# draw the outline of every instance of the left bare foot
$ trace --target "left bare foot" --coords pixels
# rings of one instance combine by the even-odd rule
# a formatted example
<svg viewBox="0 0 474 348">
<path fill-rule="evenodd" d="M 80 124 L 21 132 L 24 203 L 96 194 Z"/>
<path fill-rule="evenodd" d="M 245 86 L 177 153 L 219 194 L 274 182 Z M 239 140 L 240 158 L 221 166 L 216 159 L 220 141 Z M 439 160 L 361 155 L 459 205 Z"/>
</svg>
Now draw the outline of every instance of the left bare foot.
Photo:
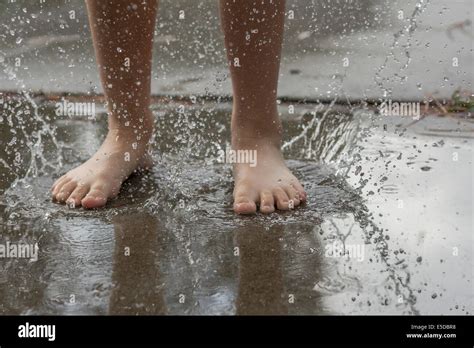
<svg viewBox="0 0 474 348">
<path fill-rule="evenodd" d="M 239 144 L 233 143 L 233 150 L 256 150 L 257 158 L 256 165 L 253 166 L 247 163 L 240 163 L 234 164 L 233 175 L 234 173 L 234 211 L 239 214 L 251 214 L 256 213 L 258 205 L 260 212 L 265 214 L 272 213 L 275 209 L 282 210 L 289 210 L 300 205 L 307 198 L 305 190 L 298 180 L 287 167 L 284 161 L 278 142 L 263 138 L 258 139 L 251 139 L 239 140 Z"/>
</svg>

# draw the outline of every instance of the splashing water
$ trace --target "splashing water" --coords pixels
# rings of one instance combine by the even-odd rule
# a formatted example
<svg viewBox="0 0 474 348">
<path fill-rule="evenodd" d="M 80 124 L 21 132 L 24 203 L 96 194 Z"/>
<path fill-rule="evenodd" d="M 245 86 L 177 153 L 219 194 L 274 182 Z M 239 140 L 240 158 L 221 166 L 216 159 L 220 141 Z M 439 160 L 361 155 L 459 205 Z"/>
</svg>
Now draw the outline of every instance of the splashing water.
<svg viewBox="0 0 474 348">
<path fill-rule="evenodd" d="M 385 87 L 385 82 L 390 82 L 390 79 L 395 77 L 383 77 L 382 74 L 389 64 L 391 59 L 396 63 L 401 64 L 400 73 L 407 69 L 410 64 L 411 60 L 410 50 L 412 45 L 412 38 L 418 26 L 417 19 L 426 9 L 430 2 L 430 0 L 418 0 L 410 17 L 406 20 L 407 24 L 393 35 L 393 41 L 389 49 L 390 50 L 383 63 L 376 71 L 374 77 L 374 81 L 377 85 L 382 93 L 384 98 L 389 98 L 391 94 L 391 91 Z M 403 51 L 402 55 L 404 56 L 405 60 L 403 63 L 396 57 L 396 51 L 397 47 L 401 47 Z M 404 82 L 406 78 L 399 74 L 398 76 L 400 84 Z M 405 44 L 401 44 L 403 39 L 405 39 Z"/>
<path fill-rule="evenodd" d="M 37 103 L 25 88 L 25 83 L 18 79 L 13 68 L 2 62 L 3 70 L 8 76 L 10 80 L 15 81 L 21 93 L 15 101 L 14 97 L 9 104 L 8 100 L 4 100 L 3 107 L 3 113 L 8 115 L 2 117 L 7 123 L 12 134 L 11 139 L 7 145 L 5 152 L 7 156 L 12 156 L 16 159 L 13 163 L 15 167 L 11 167 L 2 159 L 2 164 L 19 179 L 33 177 L 50 174 L 58 168 L 62 167 L 64 163 L 63 152 L 65 145 L 57 141 L 56 136 L 56 128 L 39 111 L 39 107 Z M 24 153 L 20 150 L 23 146 L 27 147 L 28 153 Z M 47 142 L 53 143 L 53 148 L 48 146 Z M 51 152 L 47 153 L 46 148 L 47 146 Z M 27 162 L 26 170 L 22 168 Z"/>
</svg>

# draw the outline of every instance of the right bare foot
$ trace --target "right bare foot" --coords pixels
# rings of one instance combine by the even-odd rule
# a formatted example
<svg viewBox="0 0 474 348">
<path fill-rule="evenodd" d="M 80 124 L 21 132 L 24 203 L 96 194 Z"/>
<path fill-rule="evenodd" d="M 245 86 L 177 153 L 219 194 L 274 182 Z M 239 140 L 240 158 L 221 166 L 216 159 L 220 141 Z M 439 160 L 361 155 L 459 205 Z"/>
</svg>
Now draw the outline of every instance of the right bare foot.
<svg viewBox="0 0 474 348">
<path fill-rule="evenodd" d="M 149 139 L 152 132 L 152 126 L 151 122 L 145 126 L 150 129 L 136 131 L 131 127 L 122 127 L 118 129 L 109 130 L 108 135 L 99 149 L 91 158 L 81 165 L 73 169 L 58 179 L 52 186 L 52 197 L 55 201 L 67 204 L 71 207 L 97 208 L 105 205 L 108 200 L 117 196 L 122 184 L 136 169 L 151 167 L 151 160 L 147 152 Z"/>
</svg>

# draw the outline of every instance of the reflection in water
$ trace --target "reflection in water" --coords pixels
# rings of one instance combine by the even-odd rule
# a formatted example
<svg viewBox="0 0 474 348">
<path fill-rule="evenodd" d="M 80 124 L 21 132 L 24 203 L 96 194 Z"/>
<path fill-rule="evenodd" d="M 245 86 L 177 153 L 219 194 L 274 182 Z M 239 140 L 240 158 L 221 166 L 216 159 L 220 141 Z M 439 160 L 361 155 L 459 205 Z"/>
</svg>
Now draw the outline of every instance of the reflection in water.
<svg viewBox="0 0 474 348">
<path fill-rule="evenodd" d="M 236 234 L 239 257 L 239 280 L 237 302 L 236 306 L 237 310 L 237 314 L 246 314 L 250 315 L 261 314 L 288 314 L 288 303 L 284 291 L 284 283 L 283 279 L 281 242 L 283 231 L 282 226 L 275 226 L 266 231 L 262 225 L 253 227 L 253 229 L 243 228 L 237 230 Z"/>
<path fill-rule="evenodd" d="M 238 264 L 236 294 L 229 294 L 232 288 L 223 291 L 228 293 L 214 299 L 214 305 L 221 308 L 235 308 L 235 313 L 243 315 L 270 315 L 295 313 L 321 313 L 319 301 L 312 292 L 312 287 L 321 271 L 319 262 L 314 262 L 319 254 L 305 253 L 297 250 L 307 250 L 307 243 L 286 234 L 295 232 L 291 229 L 285 230 L 284 225 L 278 225 L 268 228 L 263 224 L 245 224 L 234 232 L 234 244 L 229 238 L 227 245 L 216 245 L 216 251 L 232 250 Z M 196 299 L 212 296 L 213 286 L 209 284 L 208 293 L 201 294 L 203 289 L 183 289 L 182 282 L 175 277 L 167 277 L 161 270 L 168 262 L 162 248 L 167 246 L 163 238 L 167 233 L 161 226 L 159 216 L 146 213 L 138 213 L 131 215 L 123 215 L 112 218 L 115 234 L 115 247 L 112 277 L 113 287 L 111 292 L 108 314 L 160 314 L 192 312 L 198 314 Z M 180 290 L 186 293 L 187 300 L 179 307 L 179 297 L 173 296 L 166 297 L 165 291 L 173 293 Z M 201 274 L 202 279 L 197 280 L 203 286 L 214 277 L 213 270 L 207 268 L 207 273 Z M 178 255 L 177 264 L 189 261 L 188 254 L 185 252 Z M 310 238 L 310 233 L 304 233 Z"/>
<path fill-rule="evenodd" d="M 236 313 L 244 315 L 312 314 L 321 314 L 325 311 L 322 306 L 321 299 L 313 290 L 314 284 L 320 279 L 323 272 L 323 265 L 320 259 L 322 247 L 319 243 L 314 231 L 318 224 L 276 224 L 270 227 L 262 223 L 247 224 L 236 231 L 236 243 L 240 255 L 239 264 L 239 280 Z"/>
<path fill-rule="evenodd" d="M 160 230 L 158 221 L 155 216 L 145 213 L 137 213 L 133 215 L 122 215 L 114 217 L 112 221 L 115 233 L 115 246 L 112 279 L 114 286 L 110 296 L 109 313 L 114 314 L 142 315 L 147 314 L 166 314 L 166 307 L 163 294 L 163 287 L 159 264 L 156 260 L 159 249 L 158 239 L 160 235 L 167 232 Z"/>
</svg>

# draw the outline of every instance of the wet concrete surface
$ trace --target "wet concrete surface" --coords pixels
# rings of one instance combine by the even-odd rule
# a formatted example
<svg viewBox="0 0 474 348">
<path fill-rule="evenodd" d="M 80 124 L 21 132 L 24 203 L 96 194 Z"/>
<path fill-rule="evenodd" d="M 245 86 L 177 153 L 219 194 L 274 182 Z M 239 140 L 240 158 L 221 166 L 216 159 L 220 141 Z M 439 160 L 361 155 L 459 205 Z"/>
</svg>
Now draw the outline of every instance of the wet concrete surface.
<svg viewBox="0 0 474 348">
<path fill-rule="evenodd" d="M 427 100 L 431 94 L 438 98 L 449 98 L 456 89 L 472 91 L 473 32 L 471 0 L 446 1 L 395 0 L 332 1 L 326 0 L 288 0 L 285 38 L 279 92 L 281 98 L 316 100 L 346 99 L 376 99 L 388 97 L 398 100 Z M 34 92 L 57 93 L 100 93 L 101 89 L 96 68 L 84 2 L 80 0 L 60 1 L 48 1 L 43 4 L 17 0 L 0 4 L 0 91 L 26 89 Z M 152 93 L 159 95 L 230 95 L 230 86 L 218 16 L 217 1 L 162 0 L 155 35 Z M 184 11 L 184 19 L 179 19 L 180 11 Z"/>
<path fill-rule="evenodd" d="M 472 185 L 474 125 L 472 119 L 428 116 L 416 122 L 412 118 L 383 117 L 366 108 L 356 107 L 350 109 L 307 104 L 298 106 L 294 114 L 287 114 L 287 105 L 280 105 L 285 131 L 284 149 L 290 167 L 303 182 L 309 195 L 309 203 L 293 211 L 268 215 L 238 216 L 231 211 L 232 179 L 229 165 L 218 163 L 217 154 L 229 139 L 230 104 L 208 103 L 187 106 L 184 110 L 175 104 L 153 106 L 156 119 L 155 166 L 150 172 L 136 175 L 127 181 L 119 197 L 102 210 L 73 209 L 50 202 L 49 189 L 54 179 L 92 154 L 105 134 L 104 114 L 89 118 L 55 116 L 51 105 L 39 103 L 28 108 L 30 101 L 21 98 L 16 102 L 12 99 L 2 115 L 0 157 L 0 243 L 39 243 L 38 261 L 15 258 L 0 259 L 0 314 L 471 314 L 473 309 L 473 206 Z"/>
</svg>

